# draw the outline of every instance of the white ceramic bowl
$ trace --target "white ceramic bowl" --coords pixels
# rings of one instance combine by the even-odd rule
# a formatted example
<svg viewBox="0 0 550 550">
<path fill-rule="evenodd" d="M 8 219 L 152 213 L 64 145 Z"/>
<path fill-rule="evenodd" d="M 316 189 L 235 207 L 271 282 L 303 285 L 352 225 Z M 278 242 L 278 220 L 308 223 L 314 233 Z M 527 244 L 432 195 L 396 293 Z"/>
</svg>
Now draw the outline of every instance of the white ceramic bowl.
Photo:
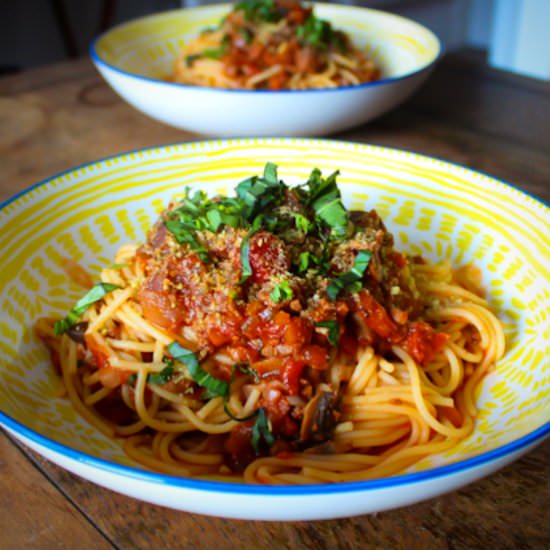
<svg viewBox="0 0 550 550">
<path fill-rule="evenodd" d="M 116 92 L 130 104 L 150 117 L 178 128 L 213 136 L 295 136 L 324 135 L 362 124 L 395 107 L 412 93 L 427 77 L 442 49 L 437 37 L 426 28 L 408 19 L 371 9 L 325 4 L 314 4 L 317 15 L 350 34 L 357 45 L 363 47 L 382 70 L 382 79 L 372 83 L 334 89 L 290 91 L 267 91 L 225 90 L 171 83 L 164 80 L 172 71 L 175 59 L 183 44 L 198 34 L 203 28 L 217 24 L 231 6 L 225 4 L 172 11 L 140 18 L 113 28 L 98 38 L 91 46 L 92 59 L 99 71 Z"/>
<path fill-rule="evenodd" d="M 332 518 L 372 512 L 402 506 L 455 489 L 491 473 L 528 451 L 550 433 L 549 377 L 550 353 L 550 208 L 514 188 L 485 175 L 446 162 L 398 150 L 334 141 L 291 139 L 239 139 L 226 141 L 196 142 L 129 153 L 79 167 L 38 184 L 5 203 L 0 210 L 0 380 L 0 423 L 13 435 L 54 462 L 87 479 L 121 493 L 176 509 L 236 518 L 288 520 Z M 69 281 L 60 266 L 60 256 L 71 257 L 96 277 L 103 266 L 111 264 L 116 250 L 124 243 L 143 240 L 145 232 L 172 196 L 187 185 L 214 193 L 227 190 L 245 177 L 261 172 L 266 161 L 278 163 L 280 176 L 291 184 L 303 182 L 315 166 L 328 173 L 340 168 L 339 184 L 348 207 L 377 209 L 395 236 L 397 248 L 435 260 L 445 258 L 458 265 L 472 260 L 482 269 L 489 300 L 504 323 L 507 340 L 507 353 L 483 383 L 478 396 L 479 415 L 474 433 L 450 451 L 424 459 L 403 475 L 371 481 L 299 487 L 257 486 L 185 479 L 148 472 L 125 456 L 117 442 L 104 437 L 75 413 L 68 400 L 58 397 L 60 384 L 44 345 L 33 335 L 32 326 L 39 316 L 64 314 L 81 295 L 81 288 Z"/>
</svg>

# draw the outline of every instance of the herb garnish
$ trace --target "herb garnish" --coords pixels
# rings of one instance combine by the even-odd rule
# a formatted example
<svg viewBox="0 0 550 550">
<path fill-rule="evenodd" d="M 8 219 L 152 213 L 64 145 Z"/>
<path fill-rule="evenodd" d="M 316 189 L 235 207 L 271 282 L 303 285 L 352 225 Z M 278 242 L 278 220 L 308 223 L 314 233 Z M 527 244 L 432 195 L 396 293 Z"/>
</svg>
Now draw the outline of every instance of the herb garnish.
<svg viewBox="0 0 550 550">
<path fill-rule="evenodd" d="M 336 179 L 339 173 L 338 170 L 326 178 L 323 178 L 319 169 L 315 168 L 312 172 L 307 182 L 309 189 L 309 196 L 302 191 L 308 203 L 314 209 L 316 218 L 331 228 L 331 233 L 337 238 L 342 238 L 347 234 L 348 228 L 348 213 L 341 200 L 341 195 L 336 183 Z"/>
<path fill-rule="evenodd" d="M 331 24 L 327 21 L 320 19 L 313 14 L 311 14 L 304 23 L 296 28 L 296 36 L 302 43 L 307 44 L 319 49 L 325 49 L 330 46 L 334 46 L 343 51 L 345 44 L 340 33 L 334 30 Z"/>
<path fill-rule="evenodd" d="M 291 215 L 293 217 L 296 229 L 306 234 L 313 229 L 314 224 L 309 221 L 307 217 L 302 214 L 293 212 Z"/>
<path fill-rule="evenodd" d="M 255 233 L 255 230 L 251 230 L 243 239 L 241 243 L 240 251 L 241 269 L 241 279 L 239 280 L 239 284 L 243 284 L 252 274 L 252 268 L 250 264 L 249 251 L 250 253 L 250 245 L 249 240 L 251 236 Z"/>
<path fill-rule="evenodd" d="M 185 365 L 190 375 L 199 386 L 206 388 L 209 397 L 218 397 L 216 396 L 226 397 L 229 393 L 229 383 L 218 379 L 205 371 L 200 365 L 197 357 L 195 353 L 182 347 L 179 343 L 174 341 L 167 348 L 169 352 L 175 360 L 179 361 Z"/>
<path fill-rule="evenodd" d="M 267 416 L 263 408 L 259 408 L 255 423 L 252 430 L 251 442 L 256 453 L 260 453 L 260 445 L 262 441 L 270 447 L 272 446 L 275 440 L 270 428 Z"/>
<path fill-rule="evenodd" d="M 353 293 L 358 292 L 362 287 L 362 281 L 364 273 L 372 257 L 372 252 L 367 250 L 362 250 L 358 252 L 351 270 L 342 274 L 338 277 L 330 282 L 327 288 L 327 296 L 331 301 L 335 301 L 340 292 L 344 290 Z"/>
<path fill-rule="evenodd" d="M 279 302 L 292 299 L 294 295 L 293 291 L 288 282 L 288 280 L 283 280 L 282 282 L 278 283 L 270 293 L 270 297 L 274 303 L 279 303 Z"/>
<path fill-rule="evenodd" d="M 192 196 L 187 188 L 184 197 L 180 200 L 179 207 L 167 213 L 164 222 L 166 228 L 174 237 L 179 244 L 186 244 L 205 262 L 209 261 L 208 250 L 197 240 L 196 231 L 207 230 L 215 232 L 219 231 L 222 226 L 241 227 L 244 222 L 241 214 L 242 206 L 237 199 L 225 197 L 214 200 L 209 199 L 204 191 L 197 191 Z"/>
<path fill-rule="evenodd" d="M 230 39 L 229 35 L 225 34 L 219 47 L 206 49 L 200 52 L 195 53 L 189 55 L 185 57 L 185 63 L 187 67 L 191 67 L 193 63 L 197 60 L 202 58 L 217 59 L 221 59 L 228 51 L 230 43 Z"/>
<path fill-rule="evenodd" d="M 328 321 L 316 322 L 315 325 L 316 327 L 327 328 L 328 330 L 328 340 L 330 344 L 336 347 L 339 345 L 340 329 L 338 321 L 334 320 L 330 320 Z"/>
<path fill-rule="evenodd" d="M 168 383 L 172 378 L 174 374 L 174 366 L 173 361 L 168 361 L 166 367 L 161 371 L 157 373 L 149 373 L 147 378 L 147 382 L 157 385 L 162 385 Z"/>
<path fill-rule="evenodd" d="M 114 284 L 101 282 L 97 284 L 82 297 L 69 312 L 65 318 L 55 322 L 54 327 L 54 332 L 56 336 L 58 336 L 64 333 L 70 328 L 75 325 L 86 310 L 92 305 L 113 290 L 121 288 L 120 286 Z"/>
<path fill-rule="evenodd" d="M 275 4 L 274 0 L 242 0 L 234 6 L 234 11 L 243 11 L 247 20 L 252 21 L 257 20 L 269 22 L 277 22 L 282 18 L 282 14 Z"/>
<path fill-rule="evenodd" d="M 265 166 L 263 177 L 255 176 L 246 179 L 239 183 L 236 188 L 236 192 L 239 198 L 242 202 L 242 215 L 251 223 L 257 215 L 264 212 L 267 208 L 271 208 L 275 206 L 280 202 L 287 187 L 284 183 L 278 180 L 277 173 L 277 166 L 269 161 Z"/>
<path fill-rule="evenodd" d="M 173 360 L 165 357 L 162 361 L 167 365 L 160 372 L 156 372 L 148 373 L 146 378 L 146 382 L 157 385 L 163 385 L 168 383 L 176 373 Z M 137 379 L 137 372 L 134 372 L 128 377 L 127 382 L 129 384 L 134 384 Z"/>
</svg>

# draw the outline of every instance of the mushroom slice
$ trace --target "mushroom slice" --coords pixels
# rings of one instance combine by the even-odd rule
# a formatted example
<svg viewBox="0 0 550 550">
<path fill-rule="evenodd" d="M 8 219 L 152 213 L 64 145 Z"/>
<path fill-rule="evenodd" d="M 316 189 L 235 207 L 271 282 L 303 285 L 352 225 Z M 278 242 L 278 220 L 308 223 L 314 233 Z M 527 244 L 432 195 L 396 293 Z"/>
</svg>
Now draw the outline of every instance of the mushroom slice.
<svg viewBox="0 0 550 550">
<path fill-rule="evenodd" d="M 304 409 L 300 433 L 300 440 L 305 443 L 312 444 L 316 444 L 321 443 L 330 439 L 333 433 L 336 423 L 336 419 L 334 410 L 335 394 L 328 385 L 323 384 L 318 387 L 316 395 L 310 400 Z"/>
</svg>

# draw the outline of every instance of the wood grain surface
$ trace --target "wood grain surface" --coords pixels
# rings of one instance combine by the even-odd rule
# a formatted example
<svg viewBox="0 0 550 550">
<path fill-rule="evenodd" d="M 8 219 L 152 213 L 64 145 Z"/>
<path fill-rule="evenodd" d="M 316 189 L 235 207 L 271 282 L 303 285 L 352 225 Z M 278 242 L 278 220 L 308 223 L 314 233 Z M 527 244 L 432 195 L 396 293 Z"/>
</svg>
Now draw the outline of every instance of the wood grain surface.
<svg viewBox="0 0 550 550">
<path fill-rule="evenodd" d="M 277 523 L 227 520 L 173 511 L 119 495 L 78 478 L 32 452 L 5 434 L 0 432 L 0 548 L 207 548 L 220 549 L 276 548 L 353 549 L 358 548 L 541 549 L 550 548 L 550 440 L 510 466 L 461 490 L 412 506 L 377 514 L 333 521 Z M 507 181 L 550 203 L 550 85 L 486 69 L 473 55 L 462 55 L 446 58 L 418 94 L 400 108 L 373 123 L 330 137 L 402 148 L 460 163 Z M 96 159 L 140 148 L 203 138 L 156 123 L 124 104 L 101 80 L 87 59 L 33 70 L 0 79 L 0 203 L 33 184 L 56 173 Z"/>
</svg>

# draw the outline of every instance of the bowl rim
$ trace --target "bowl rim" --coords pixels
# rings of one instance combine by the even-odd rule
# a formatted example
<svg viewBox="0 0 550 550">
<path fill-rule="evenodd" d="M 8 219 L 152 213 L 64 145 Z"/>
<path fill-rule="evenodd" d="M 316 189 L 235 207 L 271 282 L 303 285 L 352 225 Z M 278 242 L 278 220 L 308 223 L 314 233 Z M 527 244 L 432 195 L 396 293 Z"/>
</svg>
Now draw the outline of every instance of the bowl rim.
<svg viewBox="0 0 550 550">
<path fill-rule="evenodd" d="M 127 478 L 182 489 L 213 493 L 265 496 L 316 496 L 333 494 L 367 492 L 417 484 L 472 470 L 508 456 L 541 442 L 550 435 L 550 420 L 524 435 L 496 448 L 468 458 L 422 471 L 369 480 L 307 485 L 254 485 L 241 482 L 227 482 L 196 479 L 164 474 L 112 462 L 69 447 L 35 431 L 0 410 L 0 425 L 23 437 L 39 446 L 77 462 L 113 475 L 121 475 Z M 0 204 L 0 213 L 7 206 L 22 196 L 64 175 L 123 156 L 141 152 L 146 153 L 165 152 L 174 147 L 215 146 L 229 142 L 251 147 L 257 142 L 275 145 L 286 142 L 286 138 L 267 138 L 261 137 L 196 140 L 135 149 L 83 163 L 48 177 L 26 188 Z M 339 146 L 349 146 L 358 145 L 371 148 L 375 151 L 391 151 L 426 159 L 433 159 L 475 175 L 483 175 L 505 186 L 524 194 L 549 210 L 550 204 L 514 185 L 482 171 L 473 169 L 455 162 L 405 149 L 358 142 L 321 138 L 297 138 L 298 141 L 315 142 L 326 142 Z"/>
<path fill-rule="evenodd" d="M 241 481 L 231 482 L 203 480 L 159 473 L 121 464 L 114 463 L 94 456 L 57 442 L 27 427 L 0 411 L 0 423 L 13 432 L 52 452 L 74 461 L 110 474 L 117 475 L 147 483 L 153 483 L 180 489 L 197 490 L 202 492 L 262 496 L 315 496 L 345 493 L 369 492 L 433 481 L 438 479 L 468 471 L 506 457 L 541 442 L 550 435 L 550 421 L 531 432 L 500 447 L 466 459 L 422 471 L 375 479 L 335 483 L 304 485 L 261 485 L 247 484 Z"/>
<path fill-rule="evenodd" d="M 296 95 L 344 92 L 350 90 L 357 91 L 400 82 L 412 78 L 432 69 L 439 60 L 444 56 L 445 50 L 443 43 L 433 31 L 424 25 L 410 18 L 382 10 L 361 6 L 344 5 L 314 2 L 314 4 L 329 6 L 337 10 L 353 10 L 379 13 L 412 23 L 420 27 L 434 39 L 436 50 L 430 61 L 407 73 L 394 77 L 386 77 L 375 81 L 352 85 L 342 86 L 331 88 L 267 90 L 231 89 L 171 82 L 138 74 L 121 68 L 103 59 L 97 48 L 99 41 L 123 27 L 137 21 L 164 14 L 204 9 L 231 5 L 226 2 L 215 4 L 168 10 L 142 16 L 120 23 L 95 37 L 90 44 L 88 50 L 90 57 L 98 69 L 104 68 L 127 78 L 132 78 L 145 83 L 158 84 L 182 91 L 189 90 L 222 94 L 226 93 L 236 95 L 248 95 L 252 94 L 271 95 L 291 94 Z"/>
</svg>

